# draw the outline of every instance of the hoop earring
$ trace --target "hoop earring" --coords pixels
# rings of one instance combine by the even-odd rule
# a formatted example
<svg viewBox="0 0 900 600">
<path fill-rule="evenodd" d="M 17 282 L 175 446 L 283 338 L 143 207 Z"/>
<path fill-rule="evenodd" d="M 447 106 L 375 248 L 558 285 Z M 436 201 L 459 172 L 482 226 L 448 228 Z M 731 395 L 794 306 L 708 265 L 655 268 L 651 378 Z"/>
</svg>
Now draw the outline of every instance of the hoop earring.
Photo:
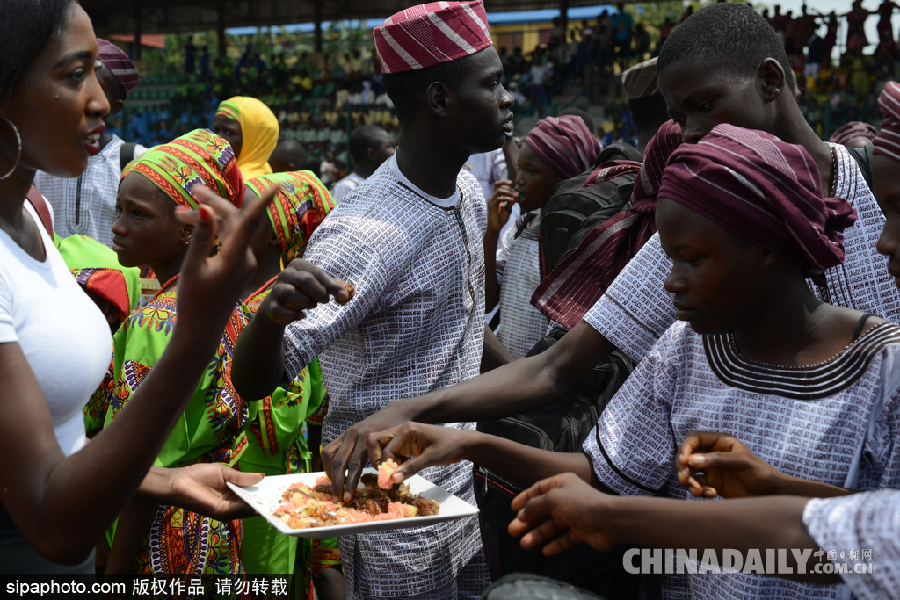
<svg viewBox="0 0 900 600">
<path fill-rule="evenodd" d="M 16 136 L 17 140 L 17 156 L 14 164 L 8 172 L 0 177 L 0 181 L 7 179 L 17 168 L 21 157 L 22 149 L 22 140 L 17 128 L 12 121 L 5 117 L 0 116 L 0 120 L 1 120 L 9 124 Z"/>
</svg>

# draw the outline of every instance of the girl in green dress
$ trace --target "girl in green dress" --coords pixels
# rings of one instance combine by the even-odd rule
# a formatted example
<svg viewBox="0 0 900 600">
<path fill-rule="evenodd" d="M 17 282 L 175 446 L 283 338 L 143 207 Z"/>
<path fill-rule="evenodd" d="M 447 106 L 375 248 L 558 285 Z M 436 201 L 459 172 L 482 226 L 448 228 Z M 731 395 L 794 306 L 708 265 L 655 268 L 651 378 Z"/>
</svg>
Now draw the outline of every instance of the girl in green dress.
<svg viewBox="0 0 900 600">
<path fill-rule="evenodd" d="M 114 356 L 110 373 L 85 410 L 87 432 L 97 432 L 113 421 L 157 363 L 178 324 L 177 298 L 180 272 L 192 231 L 176 218 L 176 207 L 196 208 L 195 187 L 204 185 L 240 208 L 245 188 L 232 148 L 225 140 L 206 130 L 196 130 L 167 144 L 153 149 L 125 169 L 117 200 L 118 219 L 113 226 L 113 248 L 123 266 L 150 265 L 162 287 L 147 306 L 131 315 L 113 337 Z M 107 573 L 126 572 L 145 574 L 240 574 L 241 520 L 222 522 L 170 505 L 135 498 L 107 534 L 110 553 L 106 567 Z M 218 462 L 234 465 L 247 442 L 242 432 L 252 410 L 233 390 L 228 374 L 233 343 L 243 325 L 240 303 L 236 304 L 215 354 L 211 357 L 187 406 L 154 463 L 161 467 L 179 467 L 193 464 Z"/>
</svg>

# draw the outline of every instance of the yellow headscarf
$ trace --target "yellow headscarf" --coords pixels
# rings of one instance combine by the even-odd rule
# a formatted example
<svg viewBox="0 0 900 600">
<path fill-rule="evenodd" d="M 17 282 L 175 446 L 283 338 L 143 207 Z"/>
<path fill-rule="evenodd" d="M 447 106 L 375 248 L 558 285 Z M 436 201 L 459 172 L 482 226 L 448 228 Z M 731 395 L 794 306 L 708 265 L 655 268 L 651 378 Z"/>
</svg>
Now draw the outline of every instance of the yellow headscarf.
<svg viewBox="0 0 900 600">
<path fill-rule="evenodd" d="M 278 120 L 269 108 L 258 99 L 247 97 L 235 97 L 222 102 L 217 109 L 216 115 L 222 115 L 238 122 L 241 126 L 243 138 L 243 143 L 237 163 L 245 179 L 273 173 L 267 161 L 278 142 L 279 130 Z"/>
</svg>

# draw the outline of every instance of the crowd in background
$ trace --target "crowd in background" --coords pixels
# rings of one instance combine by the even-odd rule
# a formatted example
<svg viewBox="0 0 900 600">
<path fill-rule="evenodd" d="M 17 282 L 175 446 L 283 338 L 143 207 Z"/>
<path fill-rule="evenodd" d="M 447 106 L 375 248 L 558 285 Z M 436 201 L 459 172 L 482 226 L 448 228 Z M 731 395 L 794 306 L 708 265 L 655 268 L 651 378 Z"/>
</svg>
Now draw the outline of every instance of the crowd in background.
<svg viewBox="0 0 900 600">
<path fill-rule="evenodd" d="M 256 35 L 236 38 L 237 48 L 223 56 L 212 56 L 208 47 L 196 47 L 189 36 L 179 51 L 185 68 L 177 75 L 148 75 L 120 116 L 111 120 L 110 129 L 125 139 L 151 147 L 198 127 L 210 127 L 219 101 L 234 96 L 259 97 L 279 118 L 280 137 L 302 143 L 307 152 L 308 167 L 333 182 L 350 171 L 348 137 L 353 128 L 370 123 L 384 128 L 396 144 L 397 114 L 381 83 L 381 75 L 370 39 L 358 39 L 353 50 L 319 54 L 297 52 L 289 42 L 265 48 Z M 618 5 L 616 9 L 601 11 L 596 20 L 570 22 L 565 31 L 557 17 L 540 39 L 545 41 L 526 52 L 520 47 L 497 47 L 504 67 L 504 84 L 515 100 L 516 117 L 554 115 L 570 107 L 602 106 L 604 116 L 594 132 L 604 145 L 617 141 L 636 144 L 637 130 L 629 112 L 619 75 L 633 64 L 656 56 L 674 28 L 694 12 L 691 4 L 679 15 L 671 11 L 660 22 L 636 15 L 634 5 Z M 795 70 L 800 108 L 819 135 L 826 138 L 838 127 L 855 120 L 877 125 L 879 115 L 875 100 L 888 80 L 897 79 L 897 41 L 889 19 L 900 6 L 888 0 L 869 11 L 857 0 L 846 14 L 821 14 L 804 6 L 798 16 L 777 6 L 760 11 L 781 39 Z M 866 37 L 865 21 L 877 18 L 878 41 Z M 320 172 L 323 166 L 336 168 L 333 175 Z M 562 91 L 582 91 L 573 98 Z"/>
</svg>

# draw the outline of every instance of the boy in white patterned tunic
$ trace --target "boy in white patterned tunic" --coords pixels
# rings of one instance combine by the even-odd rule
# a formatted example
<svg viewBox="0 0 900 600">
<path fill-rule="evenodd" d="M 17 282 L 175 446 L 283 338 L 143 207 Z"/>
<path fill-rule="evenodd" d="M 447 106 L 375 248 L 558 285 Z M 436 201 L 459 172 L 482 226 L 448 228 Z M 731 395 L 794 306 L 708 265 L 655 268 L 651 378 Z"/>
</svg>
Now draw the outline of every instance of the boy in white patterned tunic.
<svg viewBox="0 0 900 600">
<path fill-rule="evenodd" d="M 239 339 L 233 371 L 234 384 L 242 395 L 256 398 L 285 372 L 291 376 L 318 355 L 331 400 L 323 427 L 323 440 L 327 443 L 392 400 L 400 400 L 473 378 L 479 374 L 484 331 L 484 264 L 481 242 L 486 225 L 486 206 L 478 181 L 461 169 L 468 155 L 500 147 L 511 125 L 511 98 L 501 86 L 502 65 L 490 42 L 483 5 L 478 1 L 469 3 L 439 3 L 414 7 L 391 17 L 374 32 L 386 88 L 399 113 L 402 142 L 395 155 L 337 205 L 311 239 L 303 261 L 294 261 L 276 282 L 271 295 Z M 339 538 L 350 598 L 478 598 L 488 582 L 477 519 L 468 518 L 431 526 Z M 355 295 L 344 307 L 331 303 L 303 313 L 296 310 L 294 281 L 320 277 L 323 271 L 355 285 Z M 453 465 L 422 473 L 427 479 L 470 502 L 474 502 L 470 465 Z M 324 456 L 336 496 L 345 489 L 344 472 L 328 469 L 336 448 L 332 444 Z M 451 428 L 474 429 L 474 423 L 446 423 Z M 358 473 L 346 482 L 346 489 L 356 489 Z M 417 45 L 426 35 L 434 45 Z M 351 443 L 339 451 L 353 450 Z"/>
</svg>

